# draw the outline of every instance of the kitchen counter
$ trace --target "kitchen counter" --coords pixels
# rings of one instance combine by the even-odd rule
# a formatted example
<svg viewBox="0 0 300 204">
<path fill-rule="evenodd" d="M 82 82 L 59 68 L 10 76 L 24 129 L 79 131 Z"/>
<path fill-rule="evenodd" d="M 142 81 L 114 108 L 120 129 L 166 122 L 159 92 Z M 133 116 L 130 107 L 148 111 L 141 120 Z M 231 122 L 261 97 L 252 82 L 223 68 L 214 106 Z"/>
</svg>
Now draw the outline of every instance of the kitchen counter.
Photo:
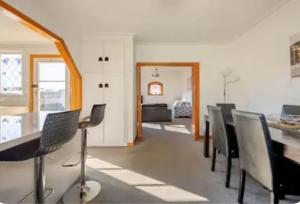
<svg viewBox="0 0 300 204">
<path fill-rule="evenodd" d="M 80 167 L 79 165 L 72 167 L 63 167 L 63 164 L 70 160 L 72 158 L 79 156 L 80 148 L 80 135 L 78 131 L 76 136 L 61 149 L 50 154 L 46 158 L 46 186 L 54 189 L 54 193 L 45 201 L 50 202 L 57 202 L 68 188 L 79 178 L 80 172 Z M 37 112 L 33 113 L 29 113 L 16 115 L 0 115 L 0 152 L 4 150 L 12 148 L 16 146 L 40 138 L 42 129 L 46 117 L 49 112 Z M 17 203 L 22 200 L 25 196 L 33 190 L 33 179 L 34 173 L 33 168 L 34 166 L 33 159 L 17 162 L 0 162 L 0 179 L 1 183 L 0 188 L 0 203 Z"/>
</svg>

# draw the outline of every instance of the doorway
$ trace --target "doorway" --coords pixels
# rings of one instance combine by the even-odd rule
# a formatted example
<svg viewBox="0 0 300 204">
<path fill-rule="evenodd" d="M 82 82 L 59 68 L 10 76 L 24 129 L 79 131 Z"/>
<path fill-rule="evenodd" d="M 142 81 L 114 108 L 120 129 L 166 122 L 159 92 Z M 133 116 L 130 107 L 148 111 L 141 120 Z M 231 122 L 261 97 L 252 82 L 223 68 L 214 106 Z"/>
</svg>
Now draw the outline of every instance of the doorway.
<svg viewBox="0 0 300 204">
<path fill-rule="evenodd" d="M 200 130 L 199 125 L 199 98 L 200 94 L 199 75 L 200 63 L 196 62 L 138 62 L 136 65 L 136 76 L 137 82 L 136 80 L 137 86 L 136 84 L 137 92 L 137 138 L 141 141 L 143 137 L 142 132 L 142 99 L 141 78 L 141 74 L 142 68 L 147 68 L 155 66 L 164 67 L 185 67 L 192 68 L 192 112 L 193 132 L 193 136 L 195 141 L 199 140 L 199 134 Z"/>
<path fill-rule="evenodd" d="M 30 102 L 30 109 L 35 112 L 38 111 L 63 111 L 69 109 L 70 93 L 68 86 L 69 82 L 69 76 L 68 69 L 63 59 L 58 55 L 46 55 L 33 58 L 33 65 L 31 71 L 31 85 L 30 87 L 32 94 Z"/>
</svg>

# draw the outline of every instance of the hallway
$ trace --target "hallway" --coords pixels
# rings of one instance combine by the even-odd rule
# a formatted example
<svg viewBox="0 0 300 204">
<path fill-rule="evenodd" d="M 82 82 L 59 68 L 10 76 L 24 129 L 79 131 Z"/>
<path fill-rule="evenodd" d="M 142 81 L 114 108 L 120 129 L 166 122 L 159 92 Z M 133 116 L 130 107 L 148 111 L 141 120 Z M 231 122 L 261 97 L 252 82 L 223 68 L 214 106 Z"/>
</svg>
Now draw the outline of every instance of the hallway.
<svg viewBox="0 0 300 204">
<path fill-rule="evenodd" d="M 102 186 L 102 191 L 95 201 L 105 203 L 157 203 L 176 202 L 189 203 L 207 201 L 215 203 L 236 203 L 237 198 L 238 178 L 238 173 L 237 160 L 233 163 L 231 186 L 229 190 L 224 187 L 225 173 L 225 159 L 221 156 L 217 157 L 216 172 L 210 172 L 210 159 L 203 158 L 203 145 L 202 141 L 194 143 L 192 135 L 188 133 L 188 129 L 178 126 L 178 124 L 163 123 L 161 124 L 149 124 L 143 127 L 144 141 L 138 142 L 134 148 L 89 148 L 88 152 L 91 157 L 88 162 L 88 176 L 101 180 Z M 249 178 L 246 186 L 245 199 L 245 203 L 269 203 L 269 193 Z"/>
</svg>

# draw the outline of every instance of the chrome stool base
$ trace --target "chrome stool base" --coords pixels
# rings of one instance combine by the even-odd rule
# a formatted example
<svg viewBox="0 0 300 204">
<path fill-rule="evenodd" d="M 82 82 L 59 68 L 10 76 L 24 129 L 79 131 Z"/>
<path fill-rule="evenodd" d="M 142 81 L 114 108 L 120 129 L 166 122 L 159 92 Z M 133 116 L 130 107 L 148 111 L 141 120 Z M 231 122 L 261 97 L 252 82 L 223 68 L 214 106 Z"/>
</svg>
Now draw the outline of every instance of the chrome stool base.
<svg viewBox="0 0 300 204">
<path fill-rule="evenodd" d="M 86 181 L 86 183 L 84 187 L 83 188 L 83 192 L 81 192 L 80 183 L 79 183 L 75 185 L 70 189 L 69 189 L 63 197 L 63 203 L 85 203 L 90 201 L 94 199 L 101 191 L 101 185 L 99 182 L 95 181 Z"/>
</svg>

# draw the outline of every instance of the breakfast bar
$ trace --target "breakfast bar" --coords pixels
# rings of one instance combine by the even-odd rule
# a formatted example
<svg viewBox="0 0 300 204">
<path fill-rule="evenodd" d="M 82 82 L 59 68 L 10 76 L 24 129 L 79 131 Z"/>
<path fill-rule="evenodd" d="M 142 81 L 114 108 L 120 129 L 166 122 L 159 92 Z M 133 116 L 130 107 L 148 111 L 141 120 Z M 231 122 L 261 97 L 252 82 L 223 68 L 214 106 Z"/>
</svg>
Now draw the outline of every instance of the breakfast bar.
<svg viewBox="0 0 300 204">
<path fill-rule="evenodd" d="M 80 137 L 78 137 L 76 132 L 75 137 L 60 149 L 50 154 L 45 157 L 46 175 L 46 187 L 52 188 L 53 190 L 52 194 L 47 198 L 47 202 L 53 203 L 58 201 L 62 196 L 78 178 L 80 173 L 80 168 L 78 162 L 73 165 L 65 165 L 80 152 Z M 4 151 L 11 150 L 15 148 L 20 148 L 37 140 L 40 138 L 46 117 L 50 112 L 36 112 L 17 115 L 0 115 L 0 153 Z M 22 202 L 27 203 L 33 201 L 32 193 L 34 186 L 33 182 L 34 172 L 33 158 L 28 160 L 15 162 L 1 162 L 0 171 L 0 179 L 1 183 L 0 188 L 0 203 L 17 203 Z"/>
</svg>

